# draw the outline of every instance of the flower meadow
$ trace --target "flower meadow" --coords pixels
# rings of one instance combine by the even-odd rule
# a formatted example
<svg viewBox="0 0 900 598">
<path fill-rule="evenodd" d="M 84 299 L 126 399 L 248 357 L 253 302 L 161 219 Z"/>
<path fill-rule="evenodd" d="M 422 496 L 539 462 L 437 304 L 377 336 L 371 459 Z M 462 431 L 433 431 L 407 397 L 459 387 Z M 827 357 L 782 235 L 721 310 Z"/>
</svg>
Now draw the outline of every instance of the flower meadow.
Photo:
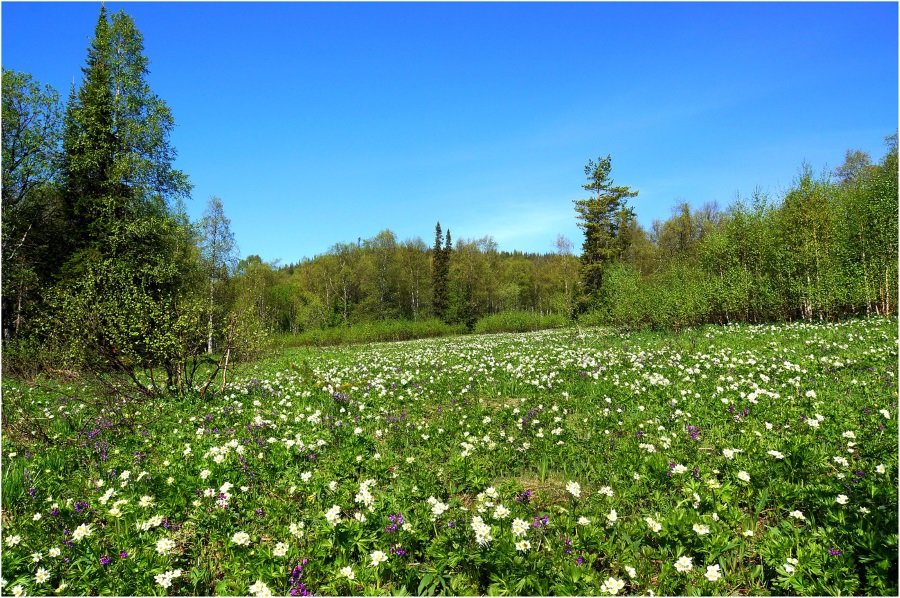
<svg viewBox="0 0 900 598">
<path fill-rule="evenodd" d="M 138 595 L 611 595 L 842 594 L 897 595 L 898 535 L 897 320 L 867 319 L 837 323 L 710 327 L 672 333 L 622 333 L 593 329 L 460 337 L 325 350 L 294 349 L 247 367 L 215 395 L 101 406 L 89 400 L 91 388 L 77 382 L 35 385 L 3 380 L 2 497 L 2 593 L 6 595 L 103 594 Z"/>
</svg>

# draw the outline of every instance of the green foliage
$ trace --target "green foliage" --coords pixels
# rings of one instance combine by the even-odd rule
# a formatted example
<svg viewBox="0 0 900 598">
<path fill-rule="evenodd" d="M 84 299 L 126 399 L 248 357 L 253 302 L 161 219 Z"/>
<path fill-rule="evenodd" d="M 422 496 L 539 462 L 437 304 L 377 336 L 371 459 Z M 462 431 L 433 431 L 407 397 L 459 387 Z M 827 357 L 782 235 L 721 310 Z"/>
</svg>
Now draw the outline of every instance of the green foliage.
<svg viewBox="0 0 900 598">
<path fill-rule="evenodd" d="M 751 322 L 834 319 L 853 314 L 894 314 L 896 307 L 897 285 L 897 196 L 896 145 L 889 139 L 889 152 L 877 166 L 857 152 L 848 152 L 848 162 L 838 170 L 839 182 L 832 181 L 827 174 L 816 178 L 809 167 L 803 167 L 797 181 L 778 204 L 757 193 L 747 202 L 739 201 L 723 213 L 712 205 L 693 212 L 685 202 L 677 205 L 670 220 L 654 223 L 650 247 L 623 257 L 618 265 L 608 266 L 602 291 L 595 299 L 594 318 L 627 329 L 645 327 L 681 329 L 707 322 Z"/>
<path fill-rule="evenodd" d="M 542 315 L 538 313 L 522 311 L 507 311 L 486 316 L 478 321 L 474 327 L 474 332 L 478 334 L 491 333 L 518 332 L 525 332 L 564 327 L 569 322 L 563 315 Z"/>
<path fill-rule="evenodd" d="M 28 332 L 36 313 L 40 308 L 43 292 L 59 265 L 58 240 L 65 234 L 66 224 L 60 217 L 60 195 L 57 183 L 62 125 L 59 94 L 49 86 L 42 86 L 28 74 L 2 69 L 2 239 L 2 286 L 3 339 L 21 341 Z"/>
</svg>

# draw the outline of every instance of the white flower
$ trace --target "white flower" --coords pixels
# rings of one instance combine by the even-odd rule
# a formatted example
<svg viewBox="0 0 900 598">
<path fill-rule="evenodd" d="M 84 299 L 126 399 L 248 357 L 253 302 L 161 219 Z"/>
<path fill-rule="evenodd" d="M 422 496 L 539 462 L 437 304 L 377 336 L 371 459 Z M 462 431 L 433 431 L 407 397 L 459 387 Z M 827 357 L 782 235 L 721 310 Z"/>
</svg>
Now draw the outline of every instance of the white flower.
<svg viewBox="0 0 900 598">
<path fill-rule="evenodd" d="M 383 562 L 387 561 L 387 556 L 381 550 L 377 550 L 372 552 L 370 556 L 371 560 L 371 564 L 373 567 L 377 567 Z"/>
<path fill-rule="evenodd" d="M 806 422 L 808 426 L 812 427 L 813 428 L 819 428 L 819 420 L 815 418 L 807 418 Z"/>
<path fill-rule="evenodd" d="M 777 459 L 784 459 L 784 455 L 780 452 L 775 450 L 770 450 L 766 453 Z"/>
<path fill-rule="evenodd" d="M 12 592 L 14 596 L 19 597 L 24 596 L 26 595 L 25 590 L 21 584 L 18 584 L 12 588 Z"/>
<path fill-rule="evenodd" d="M 338 482 L 336 481 L 330 481 L 328 485 L 329 490 L 333 492 L 337 490 Z"/>
<path fill-rule="evenodd" d="M 248 588 L 248 592 L 259 598 L 267 598 L 273 595 L 268 586 L 260 580 L 258 580 Z"/>
<path fill-rule="evenodd" d="M 42 518 L 42 514 L 38 512 L 36 512 L 33 516 L 33 521 L 38 521 Z"/>
<path fill-rule="evenodd" d="M 273 549 L 273 555 L 277 557 L 281 557 L 285 556 L 289 548 L 288 544 L 279 541 Z"/>
<path fill-rule="evenodd" d="M 618 580 L 612 577 L 608 577 L 602 584 L 600 589 L 602 593 L 611 595 L 615 595 L 624 588 L 625 582 L 621 580 Z"/>
<path fill-rule="evenodd" d="M 723 449 L 722 453 L 726 458 L 730 460 L 733 459 L 736 454 L 739 453 L 743 452 L 743 451 L 739 449 L 735 449 L 731 448 L 733 449 Z"/>
<path fill-rule="evenodd" d="M 837 503 L 842 505 L 847 504 L 848 500 L 849 500 L 847 496 L 843 494 L 839 494 L 835 499 Z"/>
<path fill-rule="evenodd" d="M 513 535 L 517 537 L 524 536 L 527 532 L 529 527 L 528 523 L 523 520 L 517 518 L 512 521 L 512 531 Z"/>
<path fill-rule="evenodd" d="M 708 526 L 699 524 L 694 524 L 692 529 L 699 535 L 704 535 L 709 533 L 710 529 Z"/>
<path fill-rule="evenodd" d="M 516 550 L 520 552 L 525 552 L 531 549 L 531 543 L 527 539 L 523 539 L 515 543 Z"/>
<path fill-rule="evenodd" d="M 586 526 L 590 525 L 591 521 L 587 517 L 581 516 L 578 520 L 578 524 L 582 526 Z"/>
<path fill-rule="evenodd" d="M 341 575 L 345 577 L 350 580 L 355 580 L 355 573 L 351 566 L 345 566 L 340 571 Z"/>
<path fill-rule="evenodd" d="M 886 409 L 882 409 L 878 412 L 885 418 L 888 419 L 890 418 L 890 412 Z"/>
<path fill-rule="evenodd" d="M 205 469 L 200 472 L 200 475 L 201 479 L 205 480 L 206 479 L 211 475 L 211 471 L 207 469 Z"/>
<path fill-rule="evenodd" d="M 164 588 L 168 588 L 172 585 L 172 580 L 176 578 L 181 576 L 182 572 L 181 569 L 174 569 L 154 576 L 155 581 Z"/>
<path fill-rule="evenodd" d="M 163 555 L 167 555 L 174 549 L 176 545 L 174 541 L 168 538 L 162 538 L 156 542 L 156 550 L 158 554 Z"/>
<path fill-rule="evenodd" d="M 300 538 L 304 536 L 303 528 L 305 524 L 301 522 L 299 525 L 296 523 L 291 523 L 289 527 L 289 531 L 291 535 L 297 538 Z"/>
<path fill-rule="evenodd" d="M 705 576 L 710 582 L 715 582 L 721 578 L 720 567 L 718 564 L 707 566 Z"/>
<path fill-rule="evenodd" d="M 312 475 L 312 473 L 307 471 L 307 472 L 302 473 L 300 477 L 303 482 L 307 482 L 311 479 Z"/>
<path fill-rule="evenodd" d="M 35 582 L 38 584 L 43 584 L 47 582 L 51 577 L 48 571 L 44 567 L 39 567 L 35 575 Z"/>
<path fill-rule="evenodd" d="M 581 487 L 579 483 L 572 481 L 568 481 L 566 485 L 566 490 L 576 498 L 580 497 L 581 493 Z"/>
<path fill-rule="evenodd" d="M 747 472 L 742 470 L 738 472 L 737 476 L 741 481 L 748 482 L 750 481 L 750 477 L 748 473 Z"/>
<path fill-rule="evenodd" d="M 143 508 L 147 508 L 153 505 L 154 499 L 150 496 L 145 495 L 141 497 L 139 502 L 139 506 Z"/>
<path fill-rule="evenodd" d="M 511 513 L 508 509 L 501 504 L 496 507 L 493 514 L 494 518 L 499 519 L 504 519 Z"/>
<path fill-rule="evenodd" d="M 239 531 L 232 535 L 231 541 L 235 544 L 241 546 L 245 546 L 249 545 L 250 541 L 250 535 L 243 531 Z"/>
<path fill-rule="evenodd" d="M 692 557 L 682 556 L 677 560 L 675 564 L 675 568 L 678 572 L 682 572 L 682 573 L 690 571 L 693 567 L 692 561 Z"/>
<path fill-rule="evenodd" d="M 10 547 L 18 545 L 21 541 L 21 537 L 18 535 L 13 535 L 11 536 L 7 536 L 5 541 L 7 546 Z"/>
<path fill-rule="evenodd" d="M 59 556 L 61 554 L 61 550 L 57 547 L 51 547 L 48 552 L 49 556 L 54 558 Z"/>
<path fill-rule="evenodd" d="M 792 573 L 795 571 L 795 567 L 791 564 L 790 563 L 786 563 L 783 567 L 787 573 Z"/>
<path fill-rule="evenodd" d="M 91 535 L 93 530 L 86 524 L 80 524 L 74 531 L 72 537 L 73 541 L 77 542 L 86 537 Z"/>
<path fill-rule="evenodd" d="M 885 465 L 881 464 L 880 464 L 876 466 L 875 471 L 876 473 L 880 474 L 884 474 L 886 471 Z"/>
<path fill-rule="evenodd" d="M 688 468 L 682 464 L 677 464 L 672 469 L 673 473 L 678 474 L 682 474 L 688 471 Z"/>
<path fill-rule="evenodd" d="M 340 506 L 334 504 L 325 514 L 326 519 L 332 526 L 336 526 L 340 520 Z"/>
<path fill-rule="evenodd" d="M 448 510 L 449 506 L 443 502 L 439 501 L 433 497 L 430 497 L 428 500 L 429 504 L 431 504 L 431 508 L 433 519 L 435 519 Z"/>
<path fill-rule="evenodd" d="M 632 579 L 636 577 L 636 571 L 634 567 L 630 566 L 625 566 L 624 568 L 629 576 Z"/>
<path fill-rule="evenodd" d="M 618 518 L 617 513 L 615 509 L 612 509 L 606 516 L 607 519 L 610 525 L 614 524 L 617 520 Z"/>
<path fill-rule="evenodd" d="M 751 537 L 754 535 L 754 531 L 749 529 L 747 530 L 745 530 L 742 535 L 746 537 Z"/>
<path fill-rule="evenodd" d="M 800 520 L 805 520 L 805 516 L 802 512 L 798 510 L 794 510 L 788 515 L 791 517 Z"/>
<path fill-rule="evenodd" d="M 487 545 L 492 539 L 490 526 L 484 523 L 480 516 L 473 517 L 471 525 L 476 537 L 476 542 L 481 546 Z"/>
<path fill-rule="evenodd" d="M 645 517 L 644 519 L 648 526 L 653 532 L 658 533 L 662 530 L 662 525 L 650 517 Z"/>
<path fill-rule="evenodd" d="M 43 557 L 42 553 L 38 551 L 39 552 L 36 552 L 32 553 L 31 558 L 32 558 L 32 562 L 36 563 L 42 561 Z"/>
</svg>

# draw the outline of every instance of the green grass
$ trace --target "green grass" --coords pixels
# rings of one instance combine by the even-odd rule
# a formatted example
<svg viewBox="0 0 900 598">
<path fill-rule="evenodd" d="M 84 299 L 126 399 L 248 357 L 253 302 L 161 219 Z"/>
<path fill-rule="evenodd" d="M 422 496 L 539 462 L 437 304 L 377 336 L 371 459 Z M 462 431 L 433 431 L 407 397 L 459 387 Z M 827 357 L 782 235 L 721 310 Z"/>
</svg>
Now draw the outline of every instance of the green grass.
<svg viewBox="0 0 900 598">
<path fill-rule="evenodd" d="M 246 594 L 260 582 L 277 595 L 291 592 L 291 572 L 306 559 L 298 582 L 317 594 L 437 594 L 598 595 L 613 589 L 632 594 L 893 594 L 897 594 L 897 320 L 868 319 L 832 324 L 707 327 L 683 331 L 623 334 L 593 327 L 498 335 L 470 335 L 341 347 L 294 347 L 242 368 L 222 393 L 205 400 L 171 397 L 155 403 L 125 403 L 105 412 L 80 400 L 94 396 L 87 386 L 32 387 L 6 377 L 3 382 L 3 593 L 51 594 L 63 583 L 67 594 Z M 20 430 L 44 430 L 54 440 L 48 445 Z M 181 569 L 167 589 L 154 577 Z M 134 430 L 117 423 L 122 414 L 142 422 Z M 83 524 L 92 534 L 75 542 L 71 534 Z M 478 544 L 479 516 L 491 538 Z M 526 523 L 522 537 L 512 533 L 515 518 Z M 164 538 L 175 544 L 165 555 L 156 551 Z M 250 535 L 246 547 L 233 542 L 238 531 Z M 42 584 L 34 576 L 42 566 L 51 578 Z M 335 505 L 338 519 L 333 526 L 326 515 Z M 373 567 L 376 550 L 388 559 Z M 689 558 L 691 570 L 677 570 Z"/>
</svg>

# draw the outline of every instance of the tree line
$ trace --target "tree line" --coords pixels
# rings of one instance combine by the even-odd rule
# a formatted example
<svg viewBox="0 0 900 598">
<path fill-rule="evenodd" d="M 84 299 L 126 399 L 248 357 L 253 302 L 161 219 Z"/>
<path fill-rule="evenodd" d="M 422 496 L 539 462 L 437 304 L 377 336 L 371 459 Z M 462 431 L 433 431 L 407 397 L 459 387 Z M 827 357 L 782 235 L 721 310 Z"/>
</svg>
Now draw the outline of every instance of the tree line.
<svg viewBox="0 0 900 598">
<path fill-rule="evenodd" d="M 338 243 L 321 255 L 288 265 L 265 262 L 254 254 L 240 260 L 222 199 L 210 197 L 203 219 L 192 223 L 183 208 L 192 188 L 187 175 L 172 167 L 176 154 L 168 139 L 175 123 L 169 107 L 149 87 L 141 34 L 124 11 L 109 16 L 102 7 L 78 86 L 73 85 L 67 100 L 26 73 L 2 70 L 2 332 L 5 363 L 38 368 L 115 371 L 154 391 L 196 387 L 198 368 L 227 369 L 229 360 L 254 357 L 272 332 L 297 333 L 375 321 L 435 319 L 473 329 L 480 318 L 513 311 L 628 327 L 682 327 L 696 324 L 837 318 L 857 314 L 895 315 L 897 308 L 897 139 L 892 135 L 879 162 L 860 151 L 848 151 L 842 166 L 816 176 L 807 165 L 782 198 L 770 198 L 758 192 L 723 209 L 711 204 L 694 210 L 685 201 L 676 205 L 670 218 L 645 229 L 637 222 L 632 204 L 639 192 L 612 182 L 612 157 L 600 157 L 584 166 L 586 198 L 575 201 L 575 215 L 585 236 L 578 256 L 571 241 L 559 235 L 555 251 L 544 254 L 500 251 L 493 238 L 455 239 L 437 222 L 432 246 L 417 237 L 400 241 L 390 229 L 355 243 Z"/>
</svg>

